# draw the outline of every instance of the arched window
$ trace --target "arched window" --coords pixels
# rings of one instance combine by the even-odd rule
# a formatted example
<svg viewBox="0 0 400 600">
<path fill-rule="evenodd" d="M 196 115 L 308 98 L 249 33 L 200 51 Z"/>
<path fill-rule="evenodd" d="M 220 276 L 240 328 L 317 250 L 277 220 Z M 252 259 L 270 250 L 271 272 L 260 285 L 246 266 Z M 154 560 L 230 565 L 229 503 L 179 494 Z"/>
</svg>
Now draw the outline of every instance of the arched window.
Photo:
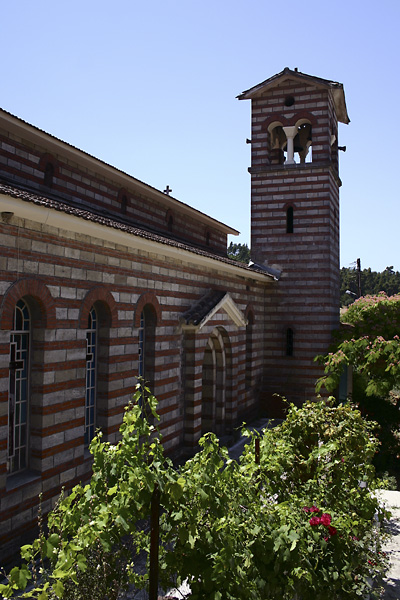
<svg viewBox="0 0 400 600">
<path fill-rule="evenodd" d="M 170 214 L 168 218 L 168 222 L 167 223 L 168 227 L 168 231 L 171 232 L 173 231 L 173 216 Z"/>
<path fill-rule="evenodd" d="M 144 379 L 145 361 L 145 314 L 142 310 L 140 317 L 139 333 L 138 356 L 138 374 L 140 378 Z"/>
<path fill-rule="evenodd" d="M 9 390 L 8 409 L 8 452 L 7 467 L 8 473 L 15 473 L 27 467 L 28 452 L 29 404 L 29 360 L 31 320 L 28 306 L 23 300 L 19 300 L 16 305 L 13 320 L 13 329 L 10 336 Z"/>
<path fill-rule="evenodd" d="M 157 319 L 156 312 L 151 304 L 146 304 L 143 309 L 140 315 L 138 350 L 138 375 L 153 392 L 154 387 L 155 355 L 155 338 Z"/>
<path fill-rule="evenodd" d="M 86 382 L 85 405 L 85 413 L 84 442 L 85 446 L 89 445 L 94 436 L 96 425 L 96 406 L 97 384 L 97 352 L 98 320 L 96 310 L 93 305 L 88 316 L 88 326 L 86 334 L 86 342 L 87 346 L 86 355 Z"/>
<path fill-rule="evenodd" d="M 209 246 L 210 246 L 211 236 L 209 231 L 207 231 L 206 234 L 206 245 Z"/>
<path fill-rule="evenodd" d="M 246 374 L 245 372 L 246 389 L 248 390 L 252 387 L 253 383 L 253 364 L 254 360 L 253 353 L 253 339 L 254 319 L 254 315 L 252 311 L 249 311 L 247 318 L 248 320 L 246 328 Z"/>
<path fill-rule="evenodd" d="M 286 214 L 286 232 L 289 233 L 293 233 L 294 229 L 294 210 L 293 206 L 289 206 L 287 209 Z"/>
<path fill-rule="evenodd" d="M 52 187 L 53 183 L 54 175 L 54 167 L 52 163 L 48 162 L 47 162 L 44 173 L 44 184 L 48 187 Z"/>
<path fill-rule="evenodd" d="M 286 333 L 286 356 L 293 356 L 294 354 L 294 332 L 292 328 L 287 328 Z"/>
<path fill-rule="evenodd" d="M 127 196 L 124 194 L 121 199 L 121 212 L 124 214 L 126 214 L 127 210 L 127 205 L 128 203 Z"/>
</svg>

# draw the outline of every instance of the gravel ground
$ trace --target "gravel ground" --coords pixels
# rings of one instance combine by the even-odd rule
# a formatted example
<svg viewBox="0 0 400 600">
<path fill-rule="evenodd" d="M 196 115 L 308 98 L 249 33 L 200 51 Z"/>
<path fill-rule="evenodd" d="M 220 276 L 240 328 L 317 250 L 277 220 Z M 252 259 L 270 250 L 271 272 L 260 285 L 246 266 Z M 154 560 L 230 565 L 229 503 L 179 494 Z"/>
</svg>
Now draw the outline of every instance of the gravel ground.
<svg viewBox="0 0 400 600">
<path fill-rule="evenodd" d="M 384 583 L 384 592 L 382 596 L 382 600 L 400 600 L 400 491 L 382 491 L 378 494 L 392 514 L 391 518 L 387 525 L 387 529 L 391 536 L 385 545 L 385 550 L 389 555 L 391 565 Z"/>
</svg>

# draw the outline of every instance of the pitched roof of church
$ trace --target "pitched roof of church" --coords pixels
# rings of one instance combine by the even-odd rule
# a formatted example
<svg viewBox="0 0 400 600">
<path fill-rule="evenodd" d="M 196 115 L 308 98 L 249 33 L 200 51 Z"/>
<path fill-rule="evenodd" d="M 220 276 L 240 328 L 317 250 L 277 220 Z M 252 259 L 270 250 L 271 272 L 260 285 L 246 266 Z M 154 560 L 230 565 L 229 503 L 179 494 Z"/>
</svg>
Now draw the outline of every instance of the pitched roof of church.
<svg viewBox="0 0 400 600">
<path fill-rule="evenodd" d="M 60 201 L 44 197 L 31 192 L 14 187 L 0 182 L 0 193 L 30 203 L 67 214 L 111 228 L 161 244 L 169 246 L 201 256 L 202 256 L 248 271 L 249 275 L 254 271 L 264 275 L 268 278 L 273 279 L 277 279 L 272 274 L 267 272 L 260 267 L 254 268 L 254 265 L 250 266 L 228 258 L 178 241 L 119 221 Z"/>
<path fill-rule="evenodd" d="M 256 98 L 265 92 L 268 87 L 275 87 L 278 81 L 282 81 L 286 79 L 299 79 L 315 85 L 326 87 L 330 88 L 332 92 L 338 120 L 346 124 L 350 122 L 347 111 L 344 93 L 343 84 L 334 81 L 321 78 L 300 72 L 296 69 L 292 70 L 287 67 L 285 69 L 262 82 L 244 91 L 236 97 L 240 100 Z"/>
<path fill-rule="evenodd" d="M 46 141 L 46 148 L 50 151 L 54 150 L 74 153 L 75 158 L 78 154 L 80 162 L 87 162 L 92 167 L 106 169 L 119 177 L 125 179 L 125 184 L 130 184 L 147 194 L 161 202 L 167 207 L 173 208 L 174 207 L 190 213 L 203 221 L 227 234 L 238 235 L 240 232 L 203 212 L 163 192 L 108 163 L 84 151 L 69 143 L 62 140 L 38 127 L 33 125 L 5 110 L 0 107 L 0 119 L 9 130 L 19 135 L 36 143 L 38 136 L 42 138 Z"/>
</svg>

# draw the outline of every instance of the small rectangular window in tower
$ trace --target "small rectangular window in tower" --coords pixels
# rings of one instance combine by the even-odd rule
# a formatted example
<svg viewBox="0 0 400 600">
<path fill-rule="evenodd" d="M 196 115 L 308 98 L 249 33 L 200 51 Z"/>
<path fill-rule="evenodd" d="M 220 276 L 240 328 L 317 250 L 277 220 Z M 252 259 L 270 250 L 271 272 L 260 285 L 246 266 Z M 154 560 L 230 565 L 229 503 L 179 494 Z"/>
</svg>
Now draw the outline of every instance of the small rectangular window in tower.
<svg viewBox="0 0 400 600">
<path fill-rule="evenodd" d="M 286 219 L 286 232 L 289 233 L 293 233 L 294 229 L 294 210 L 292 206 L 291 206 L 287 208 Z"/>
<path fill-rule="evenodd" d="M 294 334 L 293 329 L 289 328 L 286 331 L 286 356 L 293 356 L 294 354 Z"/>
</svg>

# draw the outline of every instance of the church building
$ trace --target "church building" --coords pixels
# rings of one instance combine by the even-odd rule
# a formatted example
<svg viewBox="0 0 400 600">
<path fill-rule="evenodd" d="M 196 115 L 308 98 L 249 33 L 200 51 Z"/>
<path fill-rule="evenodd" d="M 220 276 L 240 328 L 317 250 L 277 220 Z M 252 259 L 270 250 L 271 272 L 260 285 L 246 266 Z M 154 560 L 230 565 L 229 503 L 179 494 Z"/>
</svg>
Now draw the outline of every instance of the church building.
<svg viewBox="0 0 400 600">
<path fill-rule="evenodd" d="M 52 508 L 63 486 L 67 489 L 91 476 L 91 457 L 88 448 L 97 428 L 102 430 L 105 441 L 116 442 L 124 410 L 134 392 L 138 375 L 144 378 L 159 401 L 160 427 L 166 452 L 173 457 L 194 454 L 201 436 L 209 430 L 224 436 L 262 411 L 267 416 L 281 416 L 279 394 L 298 404 L 315 396 L 315 383 L 322 369 L 312 361 L 316 355 L 326 352 L 339 319 L 339 217 L 338 122 L 349 123 L 342 84 L 286 69 L 237 96 L 241 100 L 251 100 L 251 264 L 245 265 L 227 258 L 227 236 L 239 232 L 155 188 L 0 109 L 0 563 L 29 538 L 35 525 L 40 493 L 44 513 Z"/>
</svg>

